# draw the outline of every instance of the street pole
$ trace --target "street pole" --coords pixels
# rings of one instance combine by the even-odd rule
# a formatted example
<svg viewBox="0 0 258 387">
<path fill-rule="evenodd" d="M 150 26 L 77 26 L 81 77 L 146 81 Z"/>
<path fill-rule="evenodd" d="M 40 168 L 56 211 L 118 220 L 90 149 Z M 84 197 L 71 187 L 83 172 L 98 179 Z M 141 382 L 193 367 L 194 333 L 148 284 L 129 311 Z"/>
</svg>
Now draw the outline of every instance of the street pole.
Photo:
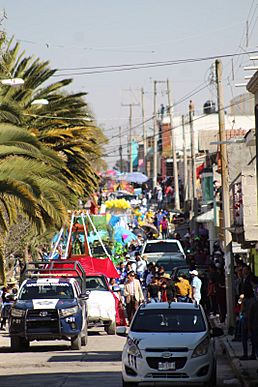
<svg viewBox="0 0 258 387">
<path fill-rule="evenodd" d="M 129 104 L 129 132 L 130 150 L 130 157 L 129 172 L 132 173 L 133 171 L 133 163 L 132 146 L 132 104 Z"/>
<path fill-rule="evenodd" d="M 217 93 L 218 114 L 219 132 L 220 148 L 221 166 L 222 188 L 222 204 L 223 218 L 224 238 L 225 272 L 226 287 L 227 309 L 227 325 L 228 329 L 235 326 L 234 309 L 234 286 L 233 282 L 234 276 L 234 270 L 231 252 L 231 245 L 232 239 L 230 231 L 229 233 L 230 221 L 230 202 L 229 185 L 228 164 L 226 142 L 225 122 L 224 101 L 224 97 L 222 83 L 222 64 L 220 60 L 216 60 L 216 71 Z"/>
<path fill-rule="evenodd" d="M 183 162 L 184 180 L 184 210 L 186 210 L 186 204 L 188 196 L 188 175 L 187 156 L 186 142 L 185 127 L 185 119 L 183 114 L 181 117 L 182 126 L 183 138 Z"/>
<path fill-rule="evenodd" d="M 174 205 L 176 210 L 180 210 L 180 203 L 179 190 L 178 177 L 177 158 L 176 151 L 175 136 L 173 126 L 172 105 L 171 103 L 170 88 L 169 80 L 167 78 L 167 90 L 168 100 L 169 112 L 170 120 L 171 140 L 171 148 L 173 161 L 173 165 L 174 185 L 174 190 L 175 194 L 174 196 L 175 200 Z"/>
<path fill-rule="evenodd" d="M 142 119 L 143 137 L 143 155 L 144 171 L 147 176 L 147 140 L 146 132 L 145 119 L 144 102 L 144 90 L 145 89 L 141 88 L 141 101 L 142 115 Z"/>
<path fill-rule="evenodd" d="M 196 232 L 197 224 L 195 220 L 195 219 L 198 214 L 198 206 L 196 188 L 196 170 L 195 149 L 195 139 L 193 127 L 193 116 L 194 110 L 192 102 L 190 100 L 189 109 L 189 121 L 190 129 L 191 149 L 191 176 L 192 180 L 191 182 L 192 188 L 191 205 L 191 209 L 192 217 L 190 218 L 194 217 L 194 229 Z"/>
<path fill-rule="evenodd" d="M 154 189 L 157 185 L 157 154 L 158 156 L 157 149 L 157 138 L 156 121 L 157 117 L 156 116 L 156 105 L 157 87 L 157 82 L 158 81 L 154 80 L 154 99 L 153 104 L 154 102 L 153 109 L 153 136 L 154 140 L 153 151 L 153 187 Z"/>
<path fill-rule="evenodd" d="M 121 129 L 121 125 L 119 128 L 119 147 L 120 163 L 120 172 L 123 172 L 122 154 L 122 138 Z"/>
</svg>

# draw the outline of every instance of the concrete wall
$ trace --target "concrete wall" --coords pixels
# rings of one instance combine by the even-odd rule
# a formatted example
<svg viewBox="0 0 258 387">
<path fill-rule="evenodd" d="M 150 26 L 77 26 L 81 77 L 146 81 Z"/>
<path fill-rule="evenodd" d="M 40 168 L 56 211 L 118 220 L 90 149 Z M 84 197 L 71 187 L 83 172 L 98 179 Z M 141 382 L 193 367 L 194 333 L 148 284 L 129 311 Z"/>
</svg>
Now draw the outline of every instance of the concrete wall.
<svg viewBox="0 0 258 387">
<path fill-rule="evenodd" d="M 242 171 L 241 176 L 242 189 L 243 201 L 243 221 L 245 241 L 249 242 L 250 241 L 256 241 L 258 238 L 257 212 L 257 194 L 256 175 L 255 166 L 251 166 L 253 167 L 246 168 Z"/>
</svg>

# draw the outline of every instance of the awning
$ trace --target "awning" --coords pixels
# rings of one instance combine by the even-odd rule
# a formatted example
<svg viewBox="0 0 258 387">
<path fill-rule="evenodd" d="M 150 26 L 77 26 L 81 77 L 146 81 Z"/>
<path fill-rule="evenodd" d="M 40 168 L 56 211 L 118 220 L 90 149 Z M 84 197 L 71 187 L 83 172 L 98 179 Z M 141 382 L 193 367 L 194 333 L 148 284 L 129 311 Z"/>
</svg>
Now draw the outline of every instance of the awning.
<svg viewBox="0 0 258 387">
<path fill-rule="evenodd" d="M 196 219 L 195 219 L 197 223 L 205 223 L 214 222 L 214 210 L 212 207 L 212 209 L 196 217 Z"/>
</svg>

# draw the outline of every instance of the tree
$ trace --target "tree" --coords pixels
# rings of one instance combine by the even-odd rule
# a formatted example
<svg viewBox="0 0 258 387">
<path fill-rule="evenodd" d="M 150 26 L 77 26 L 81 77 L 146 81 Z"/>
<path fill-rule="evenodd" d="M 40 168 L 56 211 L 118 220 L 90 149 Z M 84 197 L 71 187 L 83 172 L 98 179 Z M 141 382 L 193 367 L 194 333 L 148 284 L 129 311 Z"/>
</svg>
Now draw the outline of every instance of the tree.
<svg viewBox="0 0 258 387">
<path fill-rule="evenodd" d="M 75 195 L 71 195 L 67 186 L 67 178 L 62 174 L 63 162 L 57 154 L 41 144 L 39 140 L 25 129 L 6 124 L 0 124 L 0 227 L 1 231 L 0 238 L 0 272 L 5 283 L 5 238 L 11 224 L 15 223 L 16 219 L 19 214 L 24 214 L 39 232 L 44 232 L 49 228 L 59 228 L 68 220 L 67 207 L 75 205 Z"/>
<path fill-rule="evenodd" d="M 1 104 L 0 109 L 0 122 L 7 122 L 26 127 L 31 132 L 42 142 L 62 156 L 65 163 L 62 171 L 69 181 L 69 188 L 80 196 L 92 194 L 96 189 L 98 182 L 98 176 L 95 169 L 96 160 L 100 158 L 103 152 L 103 146 L 107 141 L 100 128 L 96 126 L 92 114 L 85 101 L 86 93 L 65 93 L 64 88 L 72 83 L 72 79 L 65 79 L 52 83 L 48 83 L 56 73 L 56 69 L 51 69 L 48 62 L 25 56 L 24 52 L 20 53 L 20 47 L 18 43 L 13 45 L 12 39 L 9 44 L 4 48 L 0 65 L 0 75 L 9 74 L 13 77 L 21 77 L 25 82 L 22 88 L 17 89 L 8 87 L 2 87 L 0 93 Z M 49 103 L 43 106 L 32 105 L 32 102 L 39 99 L 47 99 Z"/>
</svg>

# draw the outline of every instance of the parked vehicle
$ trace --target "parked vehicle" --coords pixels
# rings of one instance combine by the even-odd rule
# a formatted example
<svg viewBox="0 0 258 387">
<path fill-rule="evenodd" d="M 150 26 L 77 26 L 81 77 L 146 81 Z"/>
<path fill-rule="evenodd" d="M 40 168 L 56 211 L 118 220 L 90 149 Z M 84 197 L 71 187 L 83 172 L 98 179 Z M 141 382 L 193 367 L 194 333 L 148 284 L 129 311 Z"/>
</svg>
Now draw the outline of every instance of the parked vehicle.
<svg viewBox="0 0 258 387">
<path fill-rule="evenodd" d="M 26 279 L 22 283 L 16 300 L 12 306 L 10 314 L 10 326 L 9 326 L 11 346 L 11 351 L 18 351 L 28 349 L 30 341 L 53 340 L 70 340 L 72 349 L 78 350 L 82 345 L 87 345 L 88 327 L 87 299 L 85 273 L 79 262 L 74 262 L 72 270 L 78 274 L 79 282 L 74 278 L 66 278 L 64 273 L 60 274 L 57 268 L 59 261 L 54 261 L 55 267 L 50 264 L 47 265 L 41 262 L 29 263 L 34 268 L 28 268 L 25 272 Z M 60 264 L 64 265 L 63 260 Z M 65 270 L 69 271 L 69 267 Z"/>
<path fill-rule="evenodd" d="M 141 253 L 143 255 L 147 256 L 147 260 L 150 262 L 156 262 L 162 258 L 181 259 L 185 259 L 185 254 L 182 246 L 179 240 L 175 239 L 159 239 L 155 240 L 147 240 L 143 246 Z"/>
<path fill-rule="evenodd" d="M 196 383 L 211 387 L 216 385 L 216 368 L 215 345 L 213 337 L 224 334 L 221 328 L 210 328 L 202 306 L 194 304 L 178 302 L 172 303 L 156 303 L 144 304 L 140 306 L 134 317 L 129 330 L 127 340 L 122 352 L 122 375 L 124 387 L 137 386 L 140 382 L 157 383 L 169 382 L 170 386 L 174 385 L 177 386 L 179 381 L 185 385 Z"/>
</svg>

